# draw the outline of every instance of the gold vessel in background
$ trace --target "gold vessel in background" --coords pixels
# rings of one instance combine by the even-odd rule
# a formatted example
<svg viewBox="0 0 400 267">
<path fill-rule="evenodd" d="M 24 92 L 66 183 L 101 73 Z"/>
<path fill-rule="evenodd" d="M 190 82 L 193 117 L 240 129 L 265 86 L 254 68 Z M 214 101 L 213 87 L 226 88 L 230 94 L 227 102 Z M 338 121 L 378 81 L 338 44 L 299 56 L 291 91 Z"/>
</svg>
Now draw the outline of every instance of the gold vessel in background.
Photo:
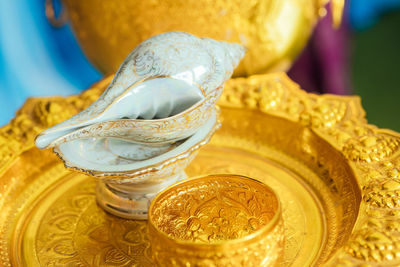
<svg viewBox="0 0 400 267">
<path fill-rule="evenodd" d="M 110 0 L 98 1 L 94 0 L 63 0 L 70 22 L 78 40 L 85 53 L 93 64 L 102 72 L 108 74 L 114 73 L 128 53 L 141 42 L 156 34 L 171 31 L 183 31 L 202 37 L 209 37 L 214 39 L 240 43 L 248 49 L 245 57 L 235 72 L 235 76 L 245 76 L 273 71 L 286 71 L 290 66 L 292 62 L 304 47 L 317 21 L 326 14 L 325 5 L 331 0 L 251 0 L 247 1 L 235 0 L 152 0 L 145 1 L 137 0 L 118 1 Z M 331 6 L 333 11 L 334 24 L 338 25 L 340 21 L 344 0 L 332 0 Z M 46 13 L 55 26 L 61 23 L 55 21 L 50 1 L 47 1 Z"/>
</svg>

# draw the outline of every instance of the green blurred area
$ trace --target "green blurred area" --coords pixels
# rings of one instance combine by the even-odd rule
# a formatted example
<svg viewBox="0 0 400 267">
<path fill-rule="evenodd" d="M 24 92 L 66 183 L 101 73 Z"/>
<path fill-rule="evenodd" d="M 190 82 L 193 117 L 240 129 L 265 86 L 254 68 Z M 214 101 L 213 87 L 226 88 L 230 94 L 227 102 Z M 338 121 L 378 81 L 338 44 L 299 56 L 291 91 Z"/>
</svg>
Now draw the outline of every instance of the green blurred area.
<svg viewBox="0 0 400 267">
<path fill-rule="evenodd" d="M 395 12 L 384 15 L 380 20 L 379 23 L 363 32 L 354 33 L 352 56 L 352 71 L 353 93 L 361 96 L 364 109 L 366 110 L 369 123 L 374 124 L 382 128 L 388 128 L 400 132 L 400 122 L 399 118 L 400 112 L 400 12 Z"/>
</svg>

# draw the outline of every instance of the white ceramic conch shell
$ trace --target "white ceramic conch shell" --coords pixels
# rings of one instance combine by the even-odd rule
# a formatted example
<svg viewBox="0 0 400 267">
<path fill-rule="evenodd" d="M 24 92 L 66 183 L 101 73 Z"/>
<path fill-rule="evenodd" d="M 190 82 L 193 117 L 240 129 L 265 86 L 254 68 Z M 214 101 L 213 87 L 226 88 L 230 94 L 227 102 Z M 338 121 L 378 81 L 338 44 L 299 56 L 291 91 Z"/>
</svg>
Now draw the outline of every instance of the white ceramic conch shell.
<svg viewBox="0 0 400 267">
<path fill-rule="evenodd" d="M 200 147 L 208 142 L 215 130 L 219 127 L 218 116 L 215 104 L 223 89 L 224 83 L 230 76 L 244 54 L 244 50 L 240 45 L 221 42 L 205 38 L 201 39 L 189 34 L 178 32 L 160 34 L 141 43 L 124 61 L 110 85 L 95 103 L 77 115 L 41 133 L 36 140 L 36 145 L 40 148 L 54 147 L 54 151 L 63 159 L 66 167 L 76 169 L 101 178 L 98 184 L 97 201 L 101 207 L 113 214 L 124 218 L 145 219 L 150 201 L 160 190 L 185 177 L 184 169 L 194 157 Z"/>
<path fill-rule="evenodd" d="M 56 146 L 73 140 L 92 137 L 111 138 L 121 139 L 129 141 L 149 143 L 166 143 L 189 137 L 205 123 L 211 114 L 209 109 L 214 105 L 222 90 L 224 82 L 228 79 L 244 54 L 244 49 L 240 45 L 217 41 L 205 38 L 198 38 L 190 34 L 179 32 L 171 32 L 155 36 L 145 41 L 132 51 L 122 64 L 112 82 L 98 100 L 85 110 L 71 118 L 41 133 L 36 140 L 36 146 L 43 149 Z M 180 124 L 182 127 L 173 127 Z"/>
</svg>

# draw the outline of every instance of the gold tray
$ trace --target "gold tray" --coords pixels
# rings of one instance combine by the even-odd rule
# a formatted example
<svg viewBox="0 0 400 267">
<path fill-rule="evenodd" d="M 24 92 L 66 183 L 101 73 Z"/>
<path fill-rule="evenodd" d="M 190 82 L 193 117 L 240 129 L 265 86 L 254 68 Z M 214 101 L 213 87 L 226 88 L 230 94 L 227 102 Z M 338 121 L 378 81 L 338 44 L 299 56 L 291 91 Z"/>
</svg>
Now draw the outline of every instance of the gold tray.
<svg viewBox="0 0 400 267">
<path fill-rule="evenodd" d="M 277 192 L 282 204 L 286 235 L 284 258 L 281 266 L 369 266 L 377 265 L 400 266 L 400 158 L 399 153 L 400 135 L 390 130 L 383 130 L 367 124 L 358 97 L 306 94 L 284 74 L 271 74 L 229 80 L 220 101 L 222 127 L 202 150 L 187 170 L 189 176 L 216 173 L 233 173 L 252 177 L 264 181 Z M 60 160 L 49 150 L 41 151 L 34 147 L 33 139 L 40 131 L 73 115 L 93 102 L 112 79 L 108 77 L 79 96 L 29 99 L 11 122 L 0 130 L 0 266 L 152 266 L 145 221 L 124 220 L 105 213 L 96 203 L 94 192 L 96 179 L 65 169 Z"/>
</svg>

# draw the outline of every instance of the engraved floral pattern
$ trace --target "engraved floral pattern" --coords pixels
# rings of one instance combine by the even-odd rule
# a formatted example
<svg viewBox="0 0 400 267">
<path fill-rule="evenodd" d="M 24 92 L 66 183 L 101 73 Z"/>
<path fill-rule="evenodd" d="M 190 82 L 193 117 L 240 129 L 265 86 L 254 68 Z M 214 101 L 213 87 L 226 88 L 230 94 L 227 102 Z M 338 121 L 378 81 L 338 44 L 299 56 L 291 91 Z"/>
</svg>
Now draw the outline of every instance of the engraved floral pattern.
<svg viewBox="0 0 400 267">
<path fill-rule="evenodd" d="M 94 190 L 95 186 L 94 180 L 88 179 L 83 187 L 79 185 L 70 192 L 64 195 L 62 199 L 54 203 L 53 207 L 46 212 L 43 218 L 42 227 L 39 228 L 36 249 L 41 266 L 152 266 L 150 251 L 150 245 L 146 235 L 146 231 L 147 225 L 146 221 L 130 221 L 107 215 L 96 203 Z"/>
<path fill-rule="evenodd" d="M 154 200 L 153 205 L 149 212 L 149 217 L 151 221 L 149 230 L 154 260 L 158 263 L 165 266 L 175 266 L 171 260 L 179 262 L 178 266 L 184 266 L 190 264 L 200 264 L 200 266 L 244 266 L 257 266 L 271 264 L 275 264 L 276 260 L 282 256 L 284 237 L 283 227 L 278 200 L 271 190 L 259 182 L 252 180 L 242 180 L 232 175 L 226 178 L 216 175 L 209 178 L 208 177 L 186 181 L 179 186 L 170 189 Z M 199 244 L 212 244 L 217 245 L 224 241 L 221 246 L 200 249 L 196 249 L 180 244 L 175 244 L 172 240 L 178 240 L 188 241 Z M 160 235 L 158 230 L 166 234 L 172 239 L 165 241 L 165 236 Z M 230 244 L 228 240 L 234 240 L 238 242 Z M 246 239 L 250 234 L 255 234 L 252 238 Z M 200 256 L 194 257 L 195 250 Z"/>
<path fill-rule="evenodd" d="M 278 208 L 278 201 L 271 191 L 251 188 L 251 184 L 241 183 L 233 181 L 223 181 L 217 180 L 215 181 L 199 182 L 195 184 L 190 184 L 178 190 L 171 191 L 160 200 L 160 205 L 155 208 L 153 215 L 160 230 L 167 233 L 175 238 L 203 243 L 211 243 L 221 240 L 242 238 L 258 230 L 272 220 Z"/>
</svg>

